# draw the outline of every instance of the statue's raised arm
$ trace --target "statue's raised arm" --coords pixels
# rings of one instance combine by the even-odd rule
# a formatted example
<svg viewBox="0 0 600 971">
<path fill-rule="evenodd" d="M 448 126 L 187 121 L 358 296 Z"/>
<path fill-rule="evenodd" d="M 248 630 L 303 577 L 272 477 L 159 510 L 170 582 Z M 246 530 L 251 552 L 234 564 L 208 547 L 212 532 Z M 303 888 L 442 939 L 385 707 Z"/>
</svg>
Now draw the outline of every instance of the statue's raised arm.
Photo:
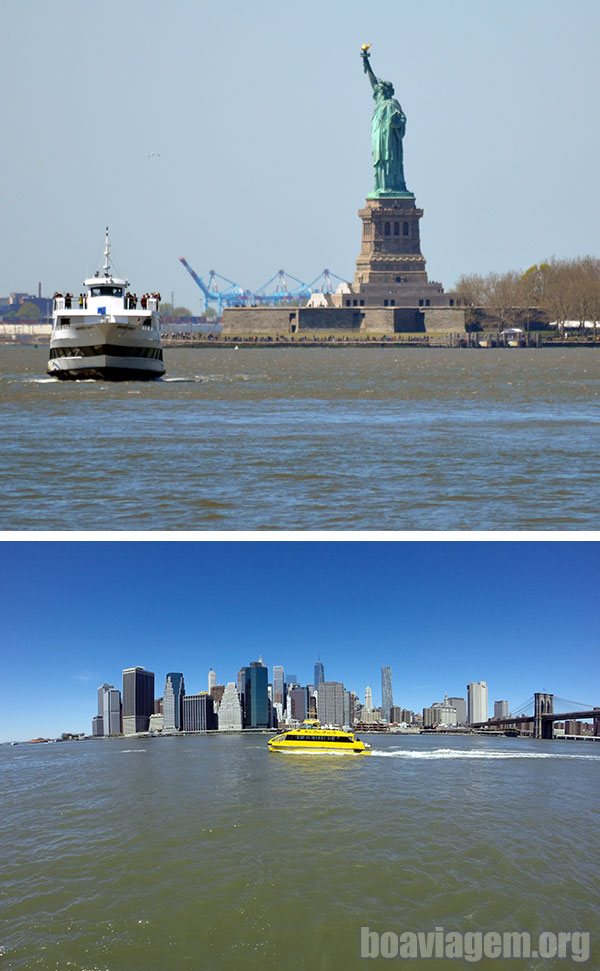
<svg viewBox="0 0 600 971">
<path fill-rule="evenodd" d="M 372 117 L 372 150 L 375 179 L 374 196 L 391 196 L 408 193 L 404 177 L 403 166 L 403 141 L 406 125 L 406 118 L 400 104 L 394 97 L 394 89 L 392 84 L 377 78 L 370 65 L 369 44 L 363 44 L 361 51 L 364 71 L 367 75 L 372 87 L 375 105 Z"/>
<path fill-rule="evenodd" d="M 378 82 L 377 78 L 372 70 L 369 59 L 370 57 L 369 50 L 372 44 L 363 44 L 361 48 L 361 54 L 363 61 L 363 68 L 368 77 L 373 89 Z"/>
</svg>

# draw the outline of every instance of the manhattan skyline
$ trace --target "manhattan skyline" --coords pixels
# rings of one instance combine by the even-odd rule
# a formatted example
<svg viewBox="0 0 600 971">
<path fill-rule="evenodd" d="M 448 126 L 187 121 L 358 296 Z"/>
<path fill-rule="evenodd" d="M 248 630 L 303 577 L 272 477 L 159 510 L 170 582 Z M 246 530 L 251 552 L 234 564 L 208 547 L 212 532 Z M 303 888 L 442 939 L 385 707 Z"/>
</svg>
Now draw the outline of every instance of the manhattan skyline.
<svg viewBox="0 0 600 971">
<path fill-rule="evenodd" d="M 206 690 L 208 668 L 215 669 L 219 684 L 235 680 L 238 669 L 262 655 L 271 679 L 274 664 L 296 673 L 302 684 L 311 683 L 317 655 L 324 664 L 326 680 L 340 681 L 363 700 L 366 685 L 372 687 L 374 705 L 380 705 L 380 672 L 383 664 L 392 667 L 394 704 L 417 711 L 448 694 L 465 697 L 467 682 L 488 682 L 490 710 L 495 700 L 508 699 L 512 709 L 539 689 L 589 704 L 600 704 L 600 679 L 595 658 L 598 636 L 593 592 L 600 562 L 600 549 L 596 543 L 527 542 L 311 543 L 278 542 L 138 543 L 4 543 L 0 560 L 0 602 L 3 618 L 2 671 L 6 688 L 0 712 L 0 741 L 58 735 L 63 731 L 88 731 L 98 686 L 106 681 L 120 687 L 123 667 L 140 665 L 156 673 L 156 694 L 160 697 L 167 671 L 183 671 L 189 693 Z"/>
</svg>

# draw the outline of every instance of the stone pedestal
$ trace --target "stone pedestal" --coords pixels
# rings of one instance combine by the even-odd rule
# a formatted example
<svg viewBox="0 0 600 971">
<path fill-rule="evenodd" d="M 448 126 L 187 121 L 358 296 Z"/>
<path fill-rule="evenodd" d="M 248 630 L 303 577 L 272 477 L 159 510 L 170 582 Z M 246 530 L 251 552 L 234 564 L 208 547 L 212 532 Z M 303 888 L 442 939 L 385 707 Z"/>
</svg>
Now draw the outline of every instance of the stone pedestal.
<svg viewBox="0 0 600 971">
<path fill-rule="evenodd" d="M 424 211 L 416 207 L 414 194 L 408 194 L 391 198 L 368 198 L 365 207 L 358 212 L 363 224 L 361 250 L 356 262 L 356 269 L 353 288 L 357 290 L 367 284 L 378 285 L 396 289 L 399 284 L 423 285 L 428 283 L 424 259 L 420 246 L 419 222 Z"/>
<path fill-rule="evenodd" d="M 336 295 L 336 305 L 343 306 L 424 308 L 435 307 L 455 307 L 454 297 L 445 294 L 442 284 L 428 281 L 425 262 L 421 249 L 419 224 L 424 211 L 417 207 L 414 193 L 406 192 L 393 195 L 374 195 L 367 197 L 365 207 L 358 211 L 363 227 L 360 253 L 356 262 L 356 270 L 350 293 Z"/>
</svg>

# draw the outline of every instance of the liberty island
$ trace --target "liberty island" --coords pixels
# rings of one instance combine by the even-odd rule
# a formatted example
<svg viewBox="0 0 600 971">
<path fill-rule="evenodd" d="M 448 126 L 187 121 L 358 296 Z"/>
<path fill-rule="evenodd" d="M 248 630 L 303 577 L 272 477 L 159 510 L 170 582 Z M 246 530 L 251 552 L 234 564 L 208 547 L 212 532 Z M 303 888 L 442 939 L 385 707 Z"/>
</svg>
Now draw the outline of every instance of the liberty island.
<svg viewBox="0 0 600 971">
<path fill-rule="evenodd" d="M 398 333 L 435 335 L 465 332 L 465 313 L 456 294 L 444 292 L 443 284 L 429 281 L 421 248 L 419 224 L 424 211 L 417 207 L 415 194 L 407 189 L 404 171 L 404 141 L 407 119 L 391 83 L 376 77 L 370 63 L 369 44 L 363 44 L 361 54 L 364 72 L 370 84 L 375 104 L 371 121 L 371 146 L 375 184 L 359 214 L 362 222 L 362 240 L 353 282 L 340 285 L 334 294 L 313 294 L 305 307 L 227 307 L 223 316 L 223 337 L 235 339 L 270 336 L 337 335 L 361 340 L 390 337 Z"/>
</svg>

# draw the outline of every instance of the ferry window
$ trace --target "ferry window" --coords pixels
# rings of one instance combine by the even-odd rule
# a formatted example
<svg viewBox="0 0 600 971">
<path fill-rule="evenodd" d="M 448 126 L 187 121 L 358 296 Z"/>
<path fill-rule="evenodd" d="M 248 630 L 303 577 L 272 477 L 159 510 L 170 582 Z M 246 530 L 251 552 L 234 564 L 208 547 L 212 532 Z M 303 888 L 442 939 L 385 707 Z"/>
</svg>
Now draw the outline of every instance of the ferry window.
<svg viewBox="0 0 600 971">
<path fill-rule="evenodd" d="M 384 224 L 384 233 L 385 237 L 390 235 L 391 223 L 386 221 Z"/>
<path fill-rule="evenodd" d="M 403 221 L 403 235 L 408 237 L 409 233 L 409 224 L 406 220 L 404 223 Z"/>
<path fill-rule="evenodd" d="M 394 236 L 399 236 L 400 234 L 400 225 L 398 221 L 394 221 Z"/>
<path fill-rule="evenodd" d="M 99 296 L 110 296 L 121 297 L 123 294 L 123 290 L 121 287 L 105 286 L 96 286 L 91 288 L 91 295 L 96 297 Z"/>
</svg>

